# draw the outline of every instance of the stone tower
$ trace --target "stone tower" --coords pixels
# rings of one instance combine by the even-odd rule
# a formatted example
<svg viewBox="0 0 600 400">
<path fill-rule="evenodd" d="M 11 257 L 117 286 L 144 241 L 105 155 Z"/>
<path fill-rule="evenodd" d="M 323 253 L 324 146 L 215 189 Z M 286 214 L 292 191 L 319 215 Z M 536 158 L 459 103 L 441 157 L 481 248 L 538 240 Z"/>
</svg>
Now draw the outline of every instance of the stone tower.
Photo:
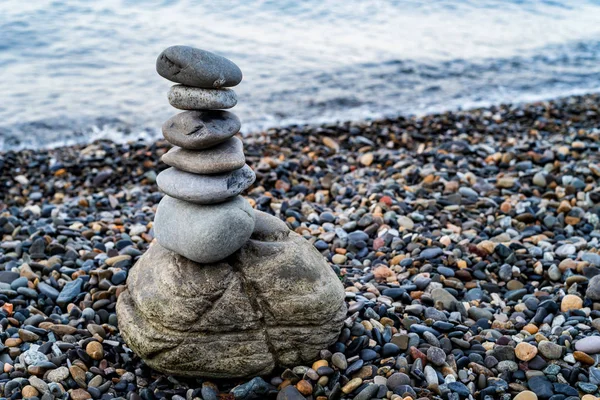
<svg viewBox="0 0 600 400">
<path fill-rule="evenodd" d="M 346 313 L 343 287 L 334 272 L 315 248 L 276 217 L 254 210 L 240 194 L 255 181 L 255 174 L 245 162 L 242 143 L 235 135 L 240 131 L 240 121 L 234 114 L 222 110 L 236 106 L 237 98 L 231 87 L 241 83 L 242 73 L 234 62 L 209 52 L 185 46 L 172 46 L 158 56 L 156 67 L 160 75 L 176 83 L 169 92 L 169 104 L 184 111 L 163 124 L 163 136 L 175 146 L 161 158 L 170 167 L 158 175 L 157 184 L 165 194 L 156 211 L 154 226 L 156 241 L 130 271 L 126 290 L 119 297 L 117 308 L 120 328 L 126 342 L 147 364 L 158 370 L 177 375 L 225 378 L 268 374 L 276 366 L 290 366 L 308 362 L 337 339 Z"/>
</svg>

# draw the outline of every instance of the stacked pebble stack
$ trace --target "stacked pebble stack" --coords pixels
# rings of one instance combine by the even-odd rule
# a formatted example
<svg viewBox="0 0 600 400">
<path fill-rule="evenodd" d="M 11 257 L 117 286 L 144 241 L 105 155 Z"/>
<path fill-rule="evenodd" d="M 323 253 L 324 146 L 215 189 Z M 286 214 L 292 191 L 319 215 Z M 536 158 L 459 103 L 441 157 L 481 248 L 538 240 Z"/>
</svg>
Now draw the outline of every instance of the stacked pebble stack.
<svg viewBox="0 0 600 400">
<path fill-rule="evenodd" d="M 164 50 L 156 62 L 159 75 L 180 84 L 171 88 L 168 99 L 173 106 L 187 110 L 169 119 L 163 126 L 164 137 L 176 146 L 163 156 L 162 160 L 171 167 L 157 176 L 158 187 L 166 194 L 158 205 L 154 220 L 155 242 L 129 272 L 126 288 L 120 295 L 116 306 L 120 331 L 129 347 L 152 368 L 174 375 L 221 378 L 245 377 L 269 374 L 277 366 L 290 366 L 314 361 L 320 350 L 336 342 L 346 316 L 345 293 L 336 274 L 310 242 L 288 228 L 279 218 L 253 209 L 240 194 L 255 181 L 255 173 L 246 165 L 241 142 L 233 136 L 240 130 L 240 123 L 236 116 L 221 109 L 233 107 L 236 103 L 234 91 L 223 87 L 237 85 L 243 79 L 239 68 L 227 59 L 201 50 L 177 45 Z"/>
<path fill-rule="evenodd" d="M 191 260 L 202 263 L 211 263 L 224 259 L 243 246 L 253 232 L 255 221 L 255 215 L 249 203 L 239 195 L 255 181 L 255 174 L 245 162 L 242 141 L 233 135 L 239 132 L 241 125 L 239 120 L 234 114 L 224 110 L 236 106 L 237 99 L 234 91 L 227 88 L 239 84 L 242 79 L 242 71 L 230 60 L 206 51 L 186 46 L 173 46 L 166 49 L 159 55 L 156 65 L 157 72 L 166 79 L 178 83 L 169 90 L 168 99 L 172 106 L 186 111 L 176 115 L 163 124 L 163 136 L 175 146 L 162 157 L 162 161 L 171 167 L 157 175 L 157 185 L 166 195 L 158 206 L 154 224 L 156 238 L 162 246 Z"/>
</svg>

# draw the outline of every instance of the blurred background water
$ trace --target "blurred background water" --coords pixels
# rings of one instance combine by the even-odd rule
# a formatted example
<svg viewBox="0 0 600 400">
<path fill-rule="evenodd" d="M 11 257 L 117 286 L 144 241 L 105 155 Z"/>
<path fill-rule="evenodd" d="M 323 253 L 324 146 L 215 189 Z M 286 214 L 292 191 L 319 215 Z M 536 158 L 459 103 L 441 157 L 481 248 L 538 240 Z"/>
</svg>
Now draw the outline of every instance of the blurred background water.
<svg viewBox="0 0 600 400">
<path fill-rule="evenodd" d="M 128 140 L 139 137 L 157 138 L 163 121 L 178 111 L 169 106 L 166 96 L 170 84 L 154 72 L 155 58 L 167 45 L 185 44 L 220 53 L 237 63 L 245 74 L 242 84 L 235 89 L 240 99 L 233 111 L 241 118 L 246 132 L 282 125 L 365 119 L 475 107 L 504 102 L 514 103 L 600 91 L 600 1 L 571 0 L 537 1 L 449 0 L 445 1 L 407 0 L 305 0 L 301 1 L 231 0 L 207 1 L 177 0 L 152 1 L 114 0 L 77 2 L 4 0 L 0 4 L 0 149 L 55 146 L 101 138 Z"/>
</svg>

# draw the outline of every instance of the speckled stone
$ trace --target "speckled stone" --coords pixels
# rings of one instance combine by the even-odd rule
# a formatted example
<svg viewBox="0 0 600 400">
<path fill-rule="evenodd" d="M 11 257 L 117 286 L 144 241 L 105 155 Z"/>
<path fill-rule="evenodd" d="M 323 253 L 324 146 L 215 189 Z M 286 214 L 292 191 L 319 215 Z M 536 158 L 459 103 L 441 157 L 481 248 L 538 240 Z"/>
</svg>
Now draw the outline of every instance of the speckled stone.
<svg viewBox="0 0 600 400">
<path fill-rule="evenodd" d="M 229 89 L 205 89 L 179 85 L 173 85 L 169 91 L 168 96 L 169 103 L 176 108 L 184 110 L 201 110 L 228 109 L 234 107 L 237 103 L 237 97 L 234 91 Z"/>
</svg>

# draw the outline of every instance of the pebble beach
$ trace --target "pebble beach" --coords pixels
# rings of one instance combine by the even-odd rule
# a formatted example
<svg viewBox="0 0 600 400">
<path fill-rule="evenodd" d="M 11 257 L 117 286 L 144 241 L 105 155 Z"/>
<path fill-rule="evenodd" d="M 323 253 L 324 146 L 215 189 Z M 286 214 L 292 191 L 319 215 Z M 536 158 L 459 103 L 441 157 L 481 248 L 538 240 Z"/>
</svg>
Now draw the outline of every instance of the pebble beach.
<svg viewBox="0 0 600 400">
<path fill-rule="evenodd" d="M 115 308 L 131 267 L 155 240 L 151 223 L 162 194 L 156 186 L 156 174 L 169 167 L 158 160 L 171 148 L 167 141 L 117 143 L 109 141 L 52 149 L 11 151 L 0 153 L 0 395 L 7 398 L 136 399 L 214 400 L 289 399 L 506 399 L 531 400 L 596 399 L 600 394 L 600 291 L 600 95 L 586 95 L 521 105 L 508 105 L 416 117 L 270 129 L 243 137 L 246 160 L 257 176 L 246 197 L 253 207 L 280 218 L 322 253 L 345 287 L 348 312 L 339 341 L 319 354 L 313 365 L 298 365 L 250 380 L 210 380 L 178 378 L 153 371 L 128 349 L 120 334 Z"/>
</svg>

